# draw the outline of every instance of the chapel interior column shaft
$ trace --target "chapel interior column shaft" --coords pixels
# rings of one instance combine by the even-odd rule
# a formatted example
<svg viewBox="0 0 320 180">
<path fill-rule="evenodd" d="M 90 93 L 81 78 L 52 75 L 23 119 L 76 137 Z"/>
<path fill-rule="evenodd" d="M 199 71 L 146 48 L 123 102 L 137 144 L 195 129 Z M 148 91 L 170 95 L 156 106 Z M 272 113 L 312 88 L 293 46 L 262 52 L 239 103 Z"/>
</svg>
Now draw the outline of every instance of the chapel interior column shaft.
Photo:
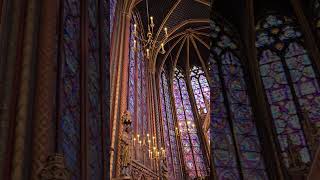
<svg viewBox="0 0 320 180">
<path fill-rule="evenodd" d="M 58 4 L 56 1 L 48 0 L 43 0 L 42 3 L 40 20 L 39 43 L 38 53 L 37 74 L 36 87 L 35 92 L 37 95 L 35 96 L 34 115 L 33 142 L 32 147 L 33 147 L 32 156 L 32 166 L 31 179 L 35 180 L 38 179 L 38 174 L 39 170 L 42 166 L 42 163 L 46 161 L 47 157 L 53 153 L 55 146 L 54 136 L 55 120 L 53 119 L 54 115 L 55 93 L 56 69 L 56 39 Z"/>
<path fill-rule="evenodd" d="M 110 121 L 112 121 L 112 133 L 110 161 L 110 168 L 112 173 L 112 177 L 118 177 L 120 174 L 120 158 L 119 154 L 120 144 L 117 137 L 121 136 L 122 129 L 122 125 L 120 121 L 122 115 L 127 109 L 127 98 L 128 76 L 129 52 L 129 47 L 130 25 L 131 13 L 135 0 L 121 0 L 116 3 L 119 5 L 117 10 L 121 12 L 118 22 L 114 31 L 118 31 L 120 32 L 115 39 L 120 42 L 111 46 L 111 50 L 114 54 L 111 61 L 116 64 L 117 69 L 113 72 L 117 73 L 112 75 L 117 77 L 114 77 L 111 82 L 113 90 L 112 89 L 111 104 L 111 115 Z"/>
</svg>

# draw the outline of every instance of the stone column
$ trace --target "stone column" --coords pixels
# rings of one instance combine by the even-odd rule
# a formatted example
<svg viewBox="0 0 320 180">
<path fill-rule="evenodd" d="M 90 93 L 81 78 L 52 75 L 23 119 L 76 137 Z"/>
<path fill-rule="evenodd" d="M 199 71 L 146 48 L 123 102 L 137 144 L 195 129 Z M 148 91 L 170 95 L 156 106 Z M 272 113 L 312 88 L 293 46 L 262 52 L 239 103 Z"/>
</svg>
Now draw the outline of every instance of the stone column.
<svg viewBox="0 0 320 180">
<path fill-rule="evenodd" d="M 57 19 L 58 5 L 57 1 L 49 0 L 43 0 L 42 3 L 40 18 L 39 45 L 38 51 L 37 74 L 36 87 L 35 91 L 34 116 L 33 139 L 31 179 L 36 180 L 38 179 L 38 172 L 47 158 L 54 150 L 54 136 L 55 122 L 54 115 L 56 70 L 56 63 L 57 31 Z"/>
<path fill-rule="evenodd" d="M 38 24 L 38 16 L 39 18 L 38 9 L 39 9 L 38 0 L 29 0 L 27 6 L 27 10 L 25 19 L 27 23 L 26 22 L 25 29 L 23 35 L 23 43 L 21 65 L 20 79 L 18 83 L 20 84 L 18 91 L 19 95 L 17 101 L 15 124 L 13 151 L 11 174 L 11 179 L 23 179 L 26 175 L 24 169 L 29 158 L 26 154 L 28 153 L 28 150 L 31 131 L 30 129 L 32 114 L 32 106 L 29 105 L 32 104 L 33 93 L 34 75 L 34 66 L 36 58 L 36 36 Z"/>
<path fill-rule="evenodd" d="M 118 152 L 119 146 L 119 140 L 117 138 L 122 130 L 122 126 L 120 122 L 120 118 L 127 108 L 127 98 L 128 76 L 129 52 L 129 41 L 130 27 L 131 11 L 133 7 L 135 0 L 122 0 L 117 2 L 119 6 L 117 10 L 121 12 L 117 26 L 115 29 L 117 37 L 113 38 L 118 41 L 112 45 L 111 50 L 112 54 L 112 58 L 111 62 L 116 63 L 116 69 L 111 72 L 116 72 L 112 76 L 111 89 L 112 87 L 111 102 L 111 119 L 110 117 L 112 134 L 111 144 L 110 167 L 112 173 L 112 177 L 118 177 L 120 174 L 120 160 Z"/>
<path fill-rule="evenodd" d="M 14 132 L 16 125 L 16 117 L 17 101 L 19 94 L 18 90 L 20 85 L 21 65 L 22 57 L 23 35 L 25 23 L 24 19 L 26 10 L 25 6 L 27 1 L 13 1 L 11 2 L 6 2 L 7 8 L 3 15 L 4 17 L 3 22 L 9 24 L 1 24 L 1 29 L 2 37 L 4 42 L 1 42 L 3 46 L 1 50 L 1 65 L 2 71 L 0 75 L 0 94 L 2 98 L 0 107 L 0 139 L 2 146 L 0 146 L 0 153 L 0 157 L 4 157 L 4 159 L 0 158 L 1 165 L 4 165 L 2 169 L 0 166 L 1 171 L 4 179 L 11 179 L 11 174 L 13 151 L 13 142 L 15 142 Z M 3 156 L 1 154 L 4 153 Z"/>
</svg>

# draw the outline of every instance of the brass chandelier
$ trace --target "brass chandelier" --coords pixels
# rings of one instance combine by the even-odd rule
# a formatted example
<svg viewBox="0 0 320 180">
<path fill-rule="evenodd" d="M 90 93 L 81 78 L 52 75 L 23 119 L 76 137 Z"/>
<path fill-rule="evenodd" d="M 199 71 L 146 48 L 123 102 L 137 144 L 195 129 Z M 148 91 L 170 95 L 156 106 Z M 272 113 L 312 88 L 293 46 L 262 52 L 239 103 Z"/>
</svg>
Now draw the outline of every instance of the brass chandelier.
<svg viewBox="0 0 320 180">
<path fill-rule="evenodd" d="M 167 27 L 164 27 L 163 30 L 165 34 L 165 36 L 164 40 L 160 41 L 157 41 L 154 37 L 154 28 L 155 26 L 153 16 L 149 16 L 149 13 L 148 0 L 146 0 L 146 4 L 147 20 L 148 25 L 147 26 L 148 30 L 146 35 L 143 35 L 143 32 L 137 30 L 137 24 L 134 24 L 134 45 L 133 47 L 134 51 L 137 51 L 137 42 L 139 41 L 141 44 L 146 58 L 149 59 L 150 59 L 150 54 L 154 52 L 160 47 L 160 53 L 163 54 L 166 52 L 164 48 L 164 42 L 167 40 L 168 36 L 168 31 Z"/>
</svg>

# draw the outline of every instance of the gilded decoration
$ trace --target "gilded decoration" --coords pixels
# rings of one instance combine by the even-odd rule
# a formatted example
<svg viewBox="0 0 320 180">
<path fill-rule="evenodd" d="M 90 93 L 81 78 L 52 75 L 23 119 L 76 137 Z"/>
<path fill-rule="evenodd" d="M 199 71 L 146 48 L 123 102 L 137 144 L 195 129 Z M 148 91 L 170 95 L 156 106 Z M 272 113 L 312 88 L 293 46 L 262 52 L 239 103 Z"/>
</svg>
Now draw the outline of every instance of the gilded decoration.
<svg viewBox="0 0 320 180">
<path fill-rule="evenodd" d="M 136 161 L 132 161 L 132 173 L 131 171 L 132 180 L 160 180 L 159 176 L 153 171 L 147 167 L 143 165 Z"/>
<path fill-rule="evenodd" d="M 120 169 L 121 177 L 130 177 L 131 165 L 131 154 L 130 150 L 131 144 L 131 120 L 130 113 L 131 112 L 127 111 L 123 114 L 122 118 L 123 130 L 120 145 Z"/>
</svg>

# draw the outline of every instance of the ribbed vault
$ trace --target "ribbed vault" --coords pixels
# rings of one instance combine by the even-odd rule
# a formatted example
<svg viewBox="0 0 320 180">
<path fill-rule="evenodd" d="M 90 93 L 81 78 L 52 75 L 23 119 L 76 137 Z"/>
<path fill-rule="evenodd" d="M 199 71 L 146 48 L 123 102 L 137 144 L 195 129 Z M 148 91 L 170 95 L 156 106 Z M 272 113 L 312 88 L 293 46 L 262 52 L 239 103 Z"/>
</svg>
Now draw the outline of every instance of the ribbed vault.
<svg viewBox="0 0 320 180">
<path fill-rule="evenodd" d="M 149 0 L 148 4 L 149 10 L 149 16 L 153 16 L 155 24 L 156 24 L 154 34 L 155 39 L 159 41 L 163 41 L 164 37 L 163 27 L 167 27 L 169 36 L 168 40 L 165 42 L 165 48 L 167 52 L 164 54 L 159 53 L 160 48 L 152 52 L 152 68 L 156 71 L 168 61 L 180 65 L 185 65 L 188 63 L 193 64 L 204 65 L 209 55 L 209 25 L 210 5 L 209 0 L 171 0 L 153 1 Z M 146 28 L 147 22 L 146 1 L 142 0 L 135 5 L 135 11 L 141 16 L 141 21 L 146 32 Z M 186 53 L 190 53 L 187 57 Z M 171 61 L 173 57 L 175 61 Z"/>
</svg>

